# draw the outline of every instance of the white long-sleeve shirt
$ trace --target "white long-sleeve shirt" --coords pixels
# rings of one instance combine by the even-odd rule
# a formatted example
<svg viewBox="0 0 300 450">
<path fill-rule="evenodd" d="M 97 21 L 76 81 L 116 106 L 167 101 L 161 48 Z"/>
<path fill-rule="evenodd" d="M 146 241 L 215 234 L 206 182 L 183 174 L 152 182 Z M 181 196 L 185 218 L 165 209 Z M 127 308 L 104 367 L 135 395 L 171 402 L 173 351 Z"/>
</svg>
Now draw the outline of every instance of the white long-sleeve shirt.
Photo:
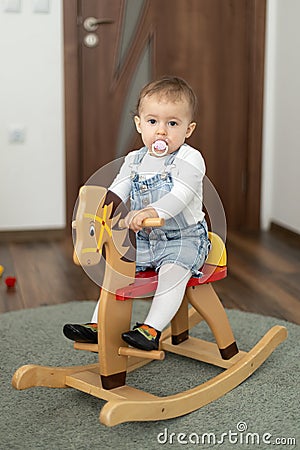
<svg viewBox="0 0 300 450">
<path fill-rule="evenodd" d="M 166 219 L 173 217 L 182 212 L 189 226 L 203 220 L 204 214 L 202 206 L 203 196 L 203 178 L 205 174 L 205 162 L 200 152 L 187 144 L 183 144 L 176 155 L 171 168 L 171 173 L 173 182 L 173 186 L 170 192 L 157 201 L 150 204 L 157 212 L 159 217 Z M 126 202 L 130 194 L 131 188 L 131 175 L 134 164 L 134 160 L 138 150 L 130 152 L 126 157 L 123 164 L 118 174 L 109 189 L 115 193 L 125 202 Z M 166 169 L 165 160 L 170 156 L 158 157 L 151 155 L 147 152 L 143 158 L 141 163 L 137 168 L 138 174 L 146 179 L 151 177 L 158 173 L 162 173 Z"/>
</svg>

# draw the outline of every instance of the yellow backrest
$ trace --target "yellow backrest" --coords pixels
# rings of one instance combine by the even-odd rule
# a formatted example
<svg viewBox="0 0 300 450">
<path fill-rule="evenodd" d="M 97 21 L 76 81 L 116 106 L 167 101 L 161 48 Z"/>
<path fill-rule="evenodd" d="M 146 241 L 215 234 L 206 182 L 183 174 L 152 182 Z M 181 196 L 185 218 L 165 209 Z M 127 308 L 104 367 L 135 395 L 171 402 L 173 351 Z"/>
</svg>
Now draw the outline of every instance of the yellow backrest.
<svg viewBox="0 0 300 450">
<path fill-rule="evenodd" d="M 212 232 L 209 232 L 209 238 L 211 242 L 211 247 L 210 251 L 206 260 L 206 264 L 209 264 L 219 266 L 226 266 L 227 262 L 227 258 L 225 245 L 222 239 L 216 234 Z"/>
</svg>

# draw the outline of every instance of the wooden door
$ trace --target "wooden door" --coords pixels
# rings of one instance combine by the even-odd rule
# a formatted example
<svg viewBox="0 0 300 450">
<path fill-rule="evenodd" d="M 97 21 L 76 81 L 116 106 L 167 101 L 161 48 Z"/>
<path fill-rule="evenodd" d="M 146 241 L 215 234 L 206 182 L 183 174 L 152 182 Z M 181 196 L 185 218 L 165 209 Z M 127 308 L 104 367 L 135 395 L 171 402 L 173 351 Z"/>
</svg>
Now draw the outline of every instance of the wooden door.
<svg viewBox="0 0 300 450">
<path fill-rule="evenodd" d="M 139 90 L 149 80 L 165 74 L 181 76 L 191 84 L 197 95 L 199 102 L 197 117 L 198 125 L 189 143 L 201 151 L 207 163 L 207 174 L 221 197 L 225 210 L 229 228 L 259 229 L 262 126 L 263 78 L 265 15 L 265 0 L 77 0 L 65 0 L 64 5 L 65 50 L 66 120 L 67 178 L 68 218 L 70 218 L 79 187 L 100 167 L 140 145 L 139 137 L 134 129 L 131 113 Z M 84 21 L 91 16 L 106 23 L 100 24 L 96 30 L 90 33 L 84 29 Z M 100 40 L 95 47 L 87 47 L 86 41 Z"/>
</svg>

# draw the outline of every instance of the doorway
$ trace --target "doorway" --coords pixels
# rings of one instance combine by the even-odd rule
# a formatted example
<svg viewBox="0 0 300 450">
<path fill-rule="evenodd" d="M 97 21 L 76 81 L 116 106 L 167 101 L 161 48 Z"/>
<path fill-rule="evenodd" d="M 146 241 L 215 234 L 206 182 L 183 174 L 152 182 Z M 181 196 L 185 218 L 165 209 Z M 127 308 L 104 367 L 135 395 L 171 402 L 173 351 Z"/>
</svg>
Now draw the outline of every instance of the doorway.
<svg viewBox="0 0 300 450">
<path fill-rule="evenodd" d="M 140 146 L 139 136 L 135 133 L 131 115 L 139 89 L 147 82 L 162 75 L 171 74 L 185 78 L 194 89 L 198 98 L 197 128 L 188 143 L 201 151 L 206 161 L 207 175 L 217 190 L 224 206 L 229 229 L 259 230 L 260 224 L 260 202 L 265 28 L 266 0 L 64 0 L 65 60 L 66 150 L 67 174 L 67 213 L 69 224 L 79 188 L 98 168 Z"/>
</svg>

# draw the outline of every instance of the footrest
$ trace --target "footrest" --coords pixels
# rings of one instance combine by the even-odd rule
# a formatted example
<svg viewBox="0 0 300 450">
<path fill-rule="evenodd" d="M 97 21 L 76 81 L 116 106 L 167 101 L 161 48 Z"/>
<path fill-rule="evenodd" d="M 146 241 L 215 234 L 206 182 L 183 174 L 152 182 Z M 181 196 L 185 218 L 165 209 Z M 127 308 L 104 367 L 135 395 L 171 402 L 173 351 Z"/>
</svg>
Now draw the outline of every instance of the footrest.
<svg viewBox="0 0 300 450">
<path fill-rule="evenodd" d="M 93 352 L 98 353 L 98 344 L 86 343 L 76 342 L 75 340 L 74 345 L 74 349 L 77 350 L 81 350 Z"/>
<path fill-rule="evenodd" d="M 131 356 L 155 360 L 163 360 L 165 357 L 165 353 L 166 352 L 157 350 L 147 351 L 129 347 L 120 347 L 118 353 L 121 356 Z"/>
</svg>

